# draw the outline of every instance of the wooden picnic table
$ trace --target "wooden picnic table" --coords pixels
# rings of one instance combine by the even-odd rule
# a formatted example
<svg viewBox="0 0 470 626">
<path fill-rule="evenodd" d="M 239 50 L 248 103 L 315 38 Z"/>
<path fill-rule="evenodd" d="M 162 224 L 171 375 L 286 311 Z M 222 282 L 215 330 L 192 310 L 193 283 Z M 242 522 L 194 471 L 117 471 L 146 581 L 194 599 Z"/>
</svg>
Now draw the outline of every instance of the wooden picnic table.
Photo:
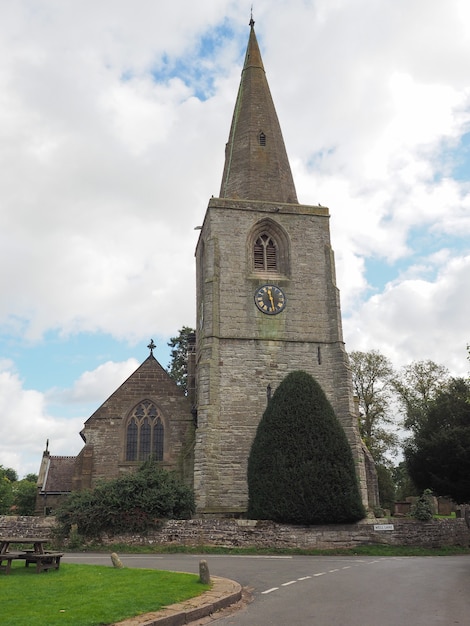
<svg viewBox="0 0 470 626">
<path fill-rule="evenodd" d="M 10 544 L 15 544 L 30 545 L 34 547 L 32 551 L 36 554 L 44 554 L 44 545 L 50 541 L 49 539 L 39 538 L 15 537 L 6 537 L 4 538 L 0 538 L 0 555 L 4 555 L 8 553 Z"/>
<path fill-rule="evenodd" d="M 60 560 L 64 553 L 44 551 L 44 544 L 48 543 L 50 539 L 38 538 L 14 537 L 7 537 L 5 538 L 0 538 L 0 570 L 5 570 L 7 576 L 11 571 L 11 564 L 13 559 L 21 559 L 25 560 L 25 566 L 28 567 L 30 563 L 36 564 L 36 572 L 47 571 L 50 569 L 59 569 L 60 565 Z M 30 545 L 33 549 L 26 549 L 20 552 L 8 550 L 11 544 Z"/>
</svg>

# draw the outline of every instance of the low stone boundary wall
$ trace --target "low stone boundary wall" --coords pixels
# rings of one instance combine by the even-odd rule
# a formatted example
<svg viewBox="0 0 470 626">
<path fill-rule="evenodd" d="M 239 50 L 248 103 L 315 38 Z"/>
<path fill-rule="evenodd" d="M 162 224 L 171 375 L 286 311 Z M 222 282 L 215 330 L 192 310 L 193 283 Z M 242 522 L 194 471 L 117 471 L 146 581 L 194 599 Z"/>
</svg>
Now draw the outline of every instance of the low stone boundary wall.
<svg viewBox="0 0 470 626">
<path fill-rule="evenodd" d="M 470 532 L 464 520 L 457 519 L 420 522 L 413 520 L 365 520 L 357 524 L 302 527 L 278 524 L 268 521 L 209 519 L 195 519 L 191 520 L 168 520 L 160 531 L 149 533 L 145 536 L 135 535 L 123 535 L 111 537 L 103 537 L 103 544 L 122 543 L 133 545 L 180 545 L 196 547 L 204 545 L 232 547 L 285 548 L 316 549 L 349 548 L 354 546 L 376 544 L 422 546 L 420 547 L 465 546 L 470 545 Z"/>
<path fill-rule="evenodd" d="M 167 520 L 160 530 L 150 532 L 145 535 L 129 534 L 102 537 L 103 545 L 119 543 L 131 545 L 179 545 L 195 547 L 205 545 L 230 547 L 285 548 L 316 549 L 351 548 L 357 546 L 374 544 L 418 546 L 423 547 L 470 546 L 470 532 L 464 519 L 444 519 L 421 522 L 410 519 L 386 519 L 364 520 L 360 523 L 347 525 L 303 526 L 282 525 L 267 521 L 204 518 L 188 520 Z M 0 516 L 0 536 L 34 536 L 45 537 L 50 536 L 54 524 L 55 518 Z"/>
<path fill-rule="evenodd" d="M 27 538 L 31 537 L 44 538 L 50 538 L 52 530 L 55 525 L 55 518 L 51 517 L 21 516 L 0 516 L 0 537 L 18 537 Z"/>
</svg>

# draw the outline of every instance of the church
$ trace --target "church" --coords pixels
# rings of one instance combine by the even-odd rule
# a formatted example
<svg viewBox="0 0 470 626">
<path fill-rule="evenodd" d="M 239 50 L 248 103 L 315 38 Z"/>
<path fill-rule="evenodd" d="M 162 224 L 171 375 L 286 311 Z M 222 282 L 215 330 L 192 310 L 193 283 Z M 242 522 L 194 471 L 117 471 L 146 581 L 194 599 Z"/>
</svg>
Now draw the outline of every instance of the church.
<svg viewBox="0 0 470 626">
<path fill-rule="evenodd" d="M 249 38 L 225 154 L 225 161 L 219 196 L 210 198 L 196 248 L 196 332 L 188 354 L 188 395 L 184 394 L 153 356 L 153 341 L 147 359 L 88 419 L 81 434 L 85 445 L 77 457 L 53 457 L 46 446 L 39 472 L 37 510 L 41 515 L 53 511 L 59 500 L 68 492 L 93 486 L 100 479 L 113 478 L 134 469 L 152 454 L 167 468 L 174 470 L 194 489 L 198 516 L 244 516 L 248 504 L 247 461 L 256 429 L 272 393 L 290 371 L 305 370 L 320 383 L 346 433 L 354 459 L 363 503 L 367 509 L 378 504 L 377 480 L 373 461 L 360 436 L 350 370 L 343 340 L 339 291 L 336 284 L 334 256 L 330 239 L 328 208 L 299 204 L 281 129 L 264 69 L 252 18 Z"/>
</svg>

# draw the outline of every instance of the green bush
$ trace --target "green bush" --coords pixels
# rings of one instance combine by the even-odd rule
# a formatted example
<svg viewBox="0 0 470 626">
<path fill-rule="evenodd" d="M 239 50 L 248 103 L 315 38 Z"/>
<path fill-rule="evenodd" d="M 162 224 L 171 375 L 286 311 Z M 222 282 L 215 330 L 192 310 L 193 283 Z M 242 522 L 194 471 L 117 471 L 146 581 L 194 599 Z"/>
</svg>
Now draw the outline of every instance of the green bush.
<svg viewBox="0 0 470 626">
<path fill-rule="evenodd" d="M 428 521 L 433 519 L 433 512 L 431 496 L 432 496 L 432 490 L 426 489 L 417 499 L 411 507 L 410 511 L 409 516 L 414 518 L 420 521 Z"/>
<path fill-rule="evenodd" d="M 254 519 L 268 519 L 278 522 L 297 524 L 346 523 L 356 521 L 364 517 L 365 513 L 361 500 L 352 453 L 343 429 L 336 417 L 332 407 L 320 386 L 308 373 L 297 371 L 288 375 L 279 386 L 272 398 L 259 424 L 248 460 L 249 516 Z"/>
<path fill-rule="evenodd" d="M 147 461 L 137 471 L 109 481 L 101 481 L 94 489 L 74 492 L 70 495 L 58 510 L 56 515 L 60 535 L 67 536 L 74 524 L 75 534 L 88 538 L 98 538 L 103 532 L 112 535 L 125 532 L 145 532 L 159 527 L 163 519 L 190 517 L 195 508 L 193 492 L 190 488 L 182 484 L 174 474 L 163 469 L 153 461 Z"/>
</svg>

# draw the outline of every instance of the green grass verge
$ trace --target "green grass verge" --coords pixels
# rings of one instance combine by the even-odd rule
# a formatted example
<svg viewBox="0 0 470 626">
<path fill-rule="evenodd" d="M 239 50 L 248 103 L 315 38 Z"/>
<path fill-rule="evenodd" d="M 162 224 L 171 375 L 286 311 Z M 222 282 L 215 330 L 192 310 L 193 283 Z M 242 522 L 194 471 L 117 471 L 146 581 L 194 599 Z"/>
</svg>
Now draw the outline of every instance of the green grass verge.
<svg viewBox="0 0 470 626">
<path fill-rule="evenodd" d="M 26 568 L 22 562 L 14 562 L 10 576 L 1 573 L 1 622 L 10 626 L 54 626 L 58 625 L 89 626 L 103 626 L 145 613 L 158 610 L 165 606 L 197 596 L 211 587 L 200 583 L 197 575 L 146 569 L 114 568 L 110 566 L 98 566 L 61 563 L 60 569 L 36 574 L 33 567 Z"/>
</svg>

